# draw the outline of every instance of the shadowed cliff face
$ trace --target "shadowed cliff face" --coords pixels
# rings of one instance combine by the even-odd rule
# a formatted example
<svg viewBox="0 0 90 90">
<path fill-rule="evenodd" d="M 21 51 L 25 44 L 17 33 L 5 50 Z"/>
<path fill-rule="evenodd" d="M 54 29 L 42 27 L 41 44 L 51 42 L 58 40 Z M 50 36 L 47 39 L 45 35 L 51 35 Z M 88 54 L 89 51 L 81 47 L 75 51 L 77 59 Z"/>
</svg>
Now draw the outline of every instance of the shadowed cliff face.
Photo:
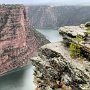
<svg viewBox="0 0 90 90">
<path fill-rule="evenodd" d="M 6 5 L 2 6 L 1 4 L 0 9 L 0 74 L 2 74 L 6 72 L 16 68 L 26 66 L 24 65 L 29 64 L 30 60 L 31 57 L 35 55 L 35 53 L 40 46 L 44 44 L 49 42 L 49 41 L 45 39 L 45 37 L 41 35 L 41 34 L 37 32 L 32 28 L 28 22 L 29 22 L 27 18 L 27 15 L 25 7 L 21 5 Z"/>
<path fill-rule="evenodd" d="M 33 26 L 35 26 L 35 28 L 52 28 L 50 29 L 55 28 L 57 28 L 61 26 L 72 25 L 78 25 L 86 22 L 90 20 L 90 7 L 88 6 L 57 6 L 53 7 L 49 6 L 29 6 L 29 13 L 30 21 Z"/>
</svg>

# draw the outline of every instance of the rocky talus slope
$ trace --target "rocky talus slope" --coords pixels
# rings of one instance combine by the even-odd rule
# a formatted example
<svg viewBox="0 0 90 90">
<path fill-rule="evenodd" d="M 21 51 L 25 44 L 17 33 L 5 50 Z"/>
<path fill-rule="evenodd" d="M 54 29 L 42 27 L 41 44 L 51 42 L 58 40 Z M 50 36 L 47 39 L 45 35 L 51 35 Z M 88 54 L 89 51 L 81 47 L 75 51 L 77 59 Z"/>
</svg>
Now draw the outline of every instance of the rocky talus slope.
<svg viewBox="0 0 90 90">
<path fill-rule="evenodd" d="M 60 29 L 60 33 L 63 37 L 64 38 L 62 42 L 58 42 L 47 44 L 41 47 L 38 52 L 38 56 L 33 58 L 32 59 L 32 63 L 35 67 L 35 69 L 34 74 L 35 78 L 34 82 L 38 85 L 37 86 L 36 90 L 90 90 L 90 62 L 89 57 L 85 57 L 87 53 L 87 56 L 89 56 L 90 51 L 88 50 L 90 50 L 89 46 L 90 48 L 89 42 L 87 46 L 88 39 L 87 41 L 89 34 L 87 32 L 87 27 L 83 26 L 85 25 L 82 25 L 78 26 L 69 26 L 61 27 Z M 78 44 L 82 46 L 83 48 L 83 55 L 81 56 L 72 57 L 70 53 L 71 53 L 70 48 L 69 50 L 70 44 L 71 43 L 73 43 L 78 45 Z M 75 38 L 78 36 L 76 35 L 80 35 L 86 38 L 85 39 L 85 40 L 78 43 L 77 42 L 77 40 Z M 82 44 L 82 43 L 86 43 L 87 44 Z M 76 31 L 78 32 L 75 32 Z"/>
<path fill-rule="evenodd" d="M 36 55 L 36 52 L 38 48 L 46 43 L 50 42 L 49 41 L 45 39 L 45 37 L 36 31 L 30 26 L 27 14 L 26 9 L 23 5 L 0 5 L 0 75 L 4 74 L 5 73 L 14 69 L 22 67 L 30 63 L 30 58 L 35 55 Z"/>
</svg>

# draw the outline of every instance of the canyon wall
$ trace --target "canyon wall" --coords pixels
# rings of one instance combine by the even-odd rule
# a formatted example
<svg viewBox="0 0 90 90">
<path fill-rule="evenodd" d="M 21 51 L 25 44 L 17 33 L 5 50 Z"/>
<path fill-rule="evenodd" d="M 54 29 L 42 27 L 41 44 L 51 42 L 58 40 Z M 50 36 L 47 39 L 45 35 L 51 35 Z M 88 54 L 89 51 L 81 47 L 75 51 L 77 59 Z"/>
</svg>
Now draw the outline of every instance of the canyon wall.
<svg viewBox="0 0 90 90">
<path fill-rule="evenodd" d="M 78 25 L 84 23 L 88 21 L 90 21 L 90 6 L 28 6 L 29 8 L 29 14 L 28 12 L 30 20 L 30 21 L 32 25 L 36 28 L 40 28 L 38 29 L 45 28 L 56 29 L 61 26 L 74 25 Z"/>
<path fill-rule="evenodd" d="M 42 35 L 36 31 L 34 30 L 36 29 L 32 28 L 29 22 L 26 8 L 24 7 L 26 6 L 20 5 L 0 5 L 0 75 L 1 75 L 5 73 L 14 69 L 22 67 L 28 64 L 30 64 L 30 58 L 35 55 L 36 55 L 36 52 L 38 48 L 46 43 L 50 42 Z"/>
</svg>

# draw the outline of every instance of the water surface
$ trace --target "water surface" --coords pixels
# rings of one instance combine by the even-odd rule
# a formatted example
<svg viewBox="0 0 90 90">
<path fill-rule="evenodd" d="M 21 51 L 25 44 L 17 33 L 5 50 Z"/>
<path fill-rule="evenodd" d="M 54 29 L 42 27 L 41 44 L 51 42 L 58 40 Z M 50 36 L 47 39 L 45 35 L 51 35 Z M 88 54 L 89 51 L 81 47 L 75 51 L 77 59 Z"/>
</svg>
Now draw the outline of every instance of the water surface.
<svg viewBox="0 0 90 90">
<path fill-rule="evenodd" d="M 0 90 L 35 90 L 35 86 L 33 82 L 34 77 L 33 74 L 33 68 L 35 68 L 31 65 L 27 66 L 20 70 L 15 72 L 10 73 L 7 75 L 0 77 Z"/>
<path fill-rule="evenodd" d="M 33 82 L 34 77 L 33 74 L 33 68 L 35 68 L 31 65 L 27 66 L 18 71 L 10 73 L 9 74 L 2 77 L 0 77 L 0 90 L 35 90 L 35 86 Z M 52 42 L 61 41 L 62 39 L 62 38 L 59 34 L 57 30 L 49 29 L 51 30 L 47 29 L 38 29 L 36 30 L 40 32 L 44 35 L 45 35 L 46 38 Z"/>
<path fill-rule="evenodd" d="M 62 41 L 62 36 L 60 35 L 58 30 L 52 29 L 35 29 L 44 35 L 50 42 L 53 42 Z"/>
</svg>

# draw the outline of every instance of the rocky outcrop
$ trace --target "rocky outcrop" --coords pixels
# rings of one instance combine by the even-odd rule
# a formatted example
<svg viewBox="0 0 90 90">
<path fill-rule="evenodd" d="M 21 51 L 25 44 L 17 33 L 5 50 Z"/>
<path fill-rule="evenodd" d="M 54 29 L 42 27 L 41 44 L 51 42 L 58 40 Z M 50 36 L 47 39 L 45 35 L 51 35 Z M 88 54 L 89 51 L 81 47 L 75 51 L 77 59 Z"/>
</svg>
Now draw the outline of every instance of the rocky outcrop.
<svg viewBox="0 0 90 90">
<path fill-rule="evenodd" d="M 79 35 L 83 37 L 84 37 L 88 34 L 85 33 L 87 33 L 86 29 L 79 26 L 63 26 L 65 27 L 60 27 L 59 32 L 61 34 L 66 35 L 72 37 L 77 37 L 75 36 Z"/>
<path fill-rule="evenodd" d="M 39 49 L 38 54 L 38 56 L 31 59 L 32 61 L 32 63 L 35 67 L 34 73 L 35 79 L 34 81 L 37 85 L 37 89 L 35 90 L 89 90 L 90 88 L 90 61 L 88 60 L 88 56 L 90 56 L 87 52 L 90 53 L 90 51 L 86 48 L 89 48 L 90 45 L 89 44 L 88 46 L 81 43 L 83 42 L 86 43 L 86 39 L 88 43 L 90 39 L 87 40 L 87 38 L 89 34 L 87 32 L 87 27 L 84 26 L 86 25 L 81 25 L 79 26 L 69 26 L 61 27 L 59 32 L 64 38 L 62 42 L 51 43 L 43 46 Z M 84 51 L 82 51 L 85 55 L 81 56 L 73 57 L 72 58 L 70 48 L 67 48 L 71 46 L 70 45 L 66 47 L 66 43 L 71 43 L 80 44 L 78 45 L 82 46 L 83 50 Z M 82 37 L 84 38 L 83 41 L 81 41 L 81 36 Z M 78 50 L 78 48 L 76 48 L 73 46 L 74 49 Z M 80 35 L 80 38 L 79 36 L 77 41 L 77 37 L 78 35 Z M 65 44 L 64 42 L 66 39 L 66 42 Z M 86 53 L 87 55 L 87 57 L 85 57 Z M 79 39 L 80 41 L 78 41 Z M 77 53 L 79 53 L 78 51 Z"/>
<path fill-rule="evenodd" d="M 90 30 L 89 27 L 85 27 L 85 26 L 86 25 L 82 24 L 79 26 L 68 26 L 60 27 L 59 32 L 63 37 L 63 38 L 66 44 L 67 42 L 68 46 L 71 42 L 78 44 L 80 44 L 81 45 L 83 50 L 81 51 L 84 52 L 84 54 L 83 52 L 84 57 L 88 58 L 90 61 L 90 32 L 89 34 Z"/>
<path fill-rule="evenodd" d="M 36 55 L 36 52 L 38 48 L 46 43 L 50 42 L 49 41 L 45 39 L 45 37 L 36 31 L 30 26 L 27 14 L 26 9 L 23 5 L 1 5 L 0 8 L 0 75 L 4 74 L 5 73 L 14 69 L 22 67 L 30 63 L 30 58 L 35 55 Z"/>
<path fill-rule="evenodd" d="M 90 6 L 28 6 L 29 13 L 27 14 L 29 14 L 30 22 L 35 28 L 40 28 L 38 29 L 44 28 L 57 29 L 59 27 L 69 25 L 78 25 L 86 22 L 90 20 Z"/>
<path fill-rule="evenodd" d="M 32 61 L 33 65 L 36 67 L 35 70 L 34 74 L 35 76 L 35 83 L 37 83 L 38 87 L 38 89 L 36 90 L 89 90 L 90 88 L 90 62 L 89 62 L 85 60 L 84 61 L 84 57 L 81 61 L 80 58 L 74 59 L 70 57 L 68 49 L 66 47 L 65 48 L 61 42 L 57 42 L 59 43 L 54 43 L 48 44 L 42 47 L 41 48 L 39 51 L 38 57 L 33 58 Z"/>
</svg>

